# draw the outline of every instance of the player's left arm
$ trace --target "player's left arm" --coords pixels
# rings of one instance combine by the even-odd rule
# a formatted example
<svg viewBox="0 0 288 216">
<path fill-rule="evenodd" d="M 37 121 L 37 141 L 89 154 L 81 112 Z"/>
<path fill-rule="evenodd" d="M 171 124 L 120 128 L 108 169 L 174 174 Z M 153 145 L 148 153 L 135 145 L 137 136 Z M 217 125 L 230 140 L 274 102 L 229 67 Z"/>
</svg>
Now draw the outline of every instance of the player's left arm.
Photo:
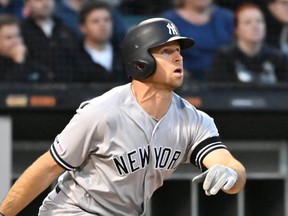
<svg viewBox="0 0 288 216">
<path fill-rule="evenodd" d="M 234 194 L 239 192 L 244 186 L 246 181 L 246 172 L 244 166 L 237 160 L 236 160 L 228 150 L 223 148 L 224 149 L 218 149 L 211 152 L 204 158 L 203 163 L 208 170 L 194 178 L 193 181 L 197 183 L 203 182 L 203 188 L 207 195 L 215 195 L 221 189 L 226 193 L 230 194 Z"/>
<path fill-rule="evenodd" d="M 213 119 L 206 114 L 201 111 L 197 111 L 196 115 L 197 115 L 199 120 L 196 124 L 196 128 L 198 128 L 193 137 L 195 147 L 194 147 L 190 156 L 190 162 L 198 167 L 203 171 L 207 170 L 194 178 L 193 182 L 199 183 L 203 183 L 203 188 L 207 195 L 214 195 L 218 193 L 221 189 L 225 192 L 231 194 L 237 193 L 242 189 L 245 184 L 246 180 L 246 174 L 244 166 L 240 162 L 234 158 L 225 145 L 221 141 L 218 131 Z"/>
<path fill-rule="evenodd" d="M 203 162 L 205 166 L 209 169 L 210 168 L 216 164 L 220 164 L 228 167 L 234 170 L 237 174 L 237 178 L 236 182 L 232 188 L 228 190 L 224 191 L 227 193 L 234 194 L 234 193 L 238 193 L 244 186 L 246 182 L 246 172 L 244 167 L 239 161 L 235 159 L 227 149 L 220 149 L 213 151 L 204 158 Z"/>
</svg>

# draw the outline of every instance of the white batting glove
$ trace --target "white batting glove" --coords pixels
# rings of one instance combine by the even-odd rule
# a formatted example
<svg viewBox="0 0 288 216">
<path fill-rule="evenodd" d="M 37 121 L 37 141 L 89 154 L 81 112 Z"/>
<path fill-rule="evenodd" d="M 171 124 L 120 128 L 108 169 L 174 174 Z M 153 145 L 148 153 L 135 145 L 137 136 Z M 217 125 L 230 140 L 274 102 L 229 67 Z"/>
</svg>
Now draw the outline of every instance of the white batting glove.
<svg viewBox="0 0 288 216">
<path fill-rule="evenodd" d="M 227 166 L 216 164 L 203 173 L 193 178 L 193 182 L 196 183 L 200 183 L 204 182 L 203 184 L 203 188 L 208 196 L 217 194 L 220 189 L 223 188 L 223 190 L 228 190 L 232 188 L 235 184 L 238 178 L 238 176 L 237 172 Z"/>
</svg>

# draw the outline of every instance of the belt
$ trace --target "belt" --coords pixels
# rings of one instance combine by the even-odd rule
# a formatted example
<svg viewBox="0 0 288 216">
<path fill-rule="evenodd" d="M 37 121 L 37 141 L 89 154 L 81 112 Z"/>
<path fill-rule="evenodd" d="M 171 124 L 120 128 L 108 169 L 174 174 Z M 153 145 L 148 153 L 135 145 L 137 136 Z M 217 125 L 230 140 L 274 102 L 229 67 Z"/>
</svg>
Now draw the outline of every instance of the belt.
<svg viewBox="0 0 288 216">
<path fill-rule="evenodd" d="M 56 193 L 58 194 L 61 190 L 58 184 L 57 184 L 55 188 Z"/>
</svg>

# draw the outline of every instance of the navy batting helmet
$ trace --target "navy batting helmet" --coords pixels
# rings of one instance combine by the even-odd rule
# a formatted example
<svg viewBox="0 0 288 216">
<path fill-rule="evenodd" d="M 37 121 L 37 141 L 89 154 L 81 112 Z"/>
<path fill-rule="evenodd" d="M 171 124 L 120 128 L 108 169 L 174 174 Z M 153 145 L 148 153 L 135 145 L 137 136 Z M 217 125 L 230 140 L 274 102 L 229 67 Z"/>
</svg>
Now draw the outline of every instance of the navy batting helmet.
<svg viewBox="0 0 288 216">
<path fill-rule="evenodd" d="M 142 80 L 148 77 L 154 73 L 156 69 L 156 64 L 155 60 L 149 51 L 149 49 L 159 46 L 172 41 L 179 41 L 181 49 L 192 47 L 195 43 L 193 39 L 185 37 L 181 37 L 177 28 L 174 23 L 167 19 L 163 18 L 152 18 L 142 22 L 138 25 L 129 31 L 124 39 L 122 48 L 125 65 L 127 73 L 129 77 L 138 80 Z"/>
</svg>

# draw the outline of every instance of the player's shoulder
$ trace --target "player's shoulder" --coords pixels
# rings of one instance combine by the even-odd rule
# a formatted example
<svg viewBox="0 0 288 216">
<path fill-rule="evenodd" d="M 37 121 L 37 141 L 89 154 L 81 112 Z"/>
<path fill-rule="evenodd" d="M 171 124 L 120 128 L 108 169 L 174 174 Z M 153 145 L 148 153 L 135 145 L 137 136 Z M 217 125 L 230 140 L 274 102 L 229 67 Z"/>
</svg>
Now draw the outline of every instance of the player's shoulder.
<svg viewBox="0 0 288 216">
<path fill-rule="evenodd" d="M 173 99 L 173 100 L 177 108 L 177 109 L 180 113 L 188 115 L 189 117 L 206 118 L 211 118 L 210 116 L 201 110 L 198 109 L 193 105 L 185 99 L 177 94 L 175 93 L 174 92 Z"/>
<path fill-rule="evenodd" d="M 97 103 L 102 102 L 109 101 L 111 103 L 113 102 L 117 102 L 122 101 L 120 100 L 125 98 L 121 98 L 126 96 L 129 94 L 130 94 L 131 88 L 131 83 L 127 83 L 129 84 L 126 84 L 114 87 L 108 91 L 101 95 L 92 99 L 90 102 L 93 103 Z M 113 101 L 110 101 L 109 100 L 113 99 Z"/>
<path fill-rule="evenodd" d="M 79 107 L 78 110 L 91 110 L 96 111 L 103 110 L 106 112 L 115 108 L 119 107 L 127 98 L 131 94 L 130 89 L 130 84 L 126 84 L 124 85 L 118 86 L 111 89 L 103 94 L 89 100 L 82 102 Z"/>
<path fill-rule="evenodd" d="M 108 91 L 103 94 L 96 97 L 88 101 L 86 101 L 90 104 L 95 105 L 99 105 L 107 103 L 111 105 L 114 104 L 120 103 L 123 100 L 125 100 L 125 97 L 128 96 L 130 89 L 130 84 L 127 84 L 123 85 L 114 87 Z"/>
<path fill-rule="evenodd" d="M 194 107 L 196 106 L 194 106 L 185 99 L 179 95 L 175 93 L 173 93 L 173 101 L 179 110 L 185 110 L 185 109 L 194 111 L 198 110 Z"/>
</svg>

